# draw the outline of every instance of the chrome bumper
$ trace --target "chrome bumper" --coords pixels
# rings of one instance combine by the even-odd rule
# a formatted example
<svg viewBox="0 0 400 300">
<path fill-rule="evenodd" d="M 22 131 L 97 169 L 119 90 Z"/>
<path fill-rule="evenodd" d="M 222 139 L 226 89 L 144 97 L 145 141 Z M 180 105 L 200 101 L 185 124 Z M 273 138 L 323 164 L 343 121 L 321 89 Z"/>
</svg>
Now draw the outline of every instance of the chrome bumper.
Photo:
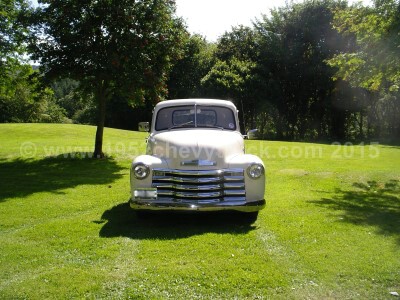
<svg viewBox="0 0 400 300">
<path fill-rule="evenodd" d="M 242 201 L 231 201 L 233 202 L 225 201 L 211 203 L 207 203 L 207 201 L 197 201 L 177 202 L 172 199 L 160 201 L 154 200 L 132 200 L 131 198 L 130 203 L 131 208 L 137 210 L 164 211 L 228 211 L 251 212 L 255 212 L 260 210 L 264 208 L 266 204 L 265 200 L 254 201 L 250 202 Z"/>
</svg>

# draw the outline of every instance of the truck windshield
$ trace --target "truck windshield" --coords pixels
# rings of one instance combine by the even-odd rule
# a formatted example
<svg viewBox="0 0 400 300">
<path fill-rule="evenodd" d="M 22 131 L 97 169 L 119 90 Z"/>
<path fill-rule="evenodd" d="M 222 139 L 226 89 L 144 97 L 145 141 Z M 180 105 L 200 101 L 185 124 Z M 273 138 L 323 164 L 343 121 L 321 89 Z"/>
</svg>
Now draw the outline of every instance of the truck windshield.
<svg viewBox="0 0 400 300">
<path fill-rule="evenodd" d="M 193 106 L 183 106 L 167 107 L 159 110 L 156 117 L 155 131 L 159 131 L 178 128 L 213 128 L 224 129 L 233 131 L 236 130 L 236 123 L 233 111 L 227 107 L 217 106 L 191 105 Z"/>
</svg>

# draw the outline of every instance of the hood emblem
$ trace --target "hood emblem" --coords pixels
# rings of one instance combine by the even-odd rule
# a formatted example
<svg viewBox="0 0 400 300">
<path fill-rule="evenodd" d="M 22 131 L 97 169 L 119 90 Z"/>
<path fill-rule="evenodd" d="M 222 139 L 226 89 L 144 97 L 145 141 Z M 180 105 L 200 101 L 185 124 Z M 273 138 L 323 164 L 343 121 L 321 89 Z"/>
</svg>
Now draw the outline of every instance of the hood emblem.
<svg viewBox="0 0 400 300">
<path fill-rule="evenodd" d="M 215 166 L 217 165 L 217 162 L 213 161 L 205 160 L 191 160 L 189 161 L 183 161 L 181 162 L 181 166 Z"/>
</svg>

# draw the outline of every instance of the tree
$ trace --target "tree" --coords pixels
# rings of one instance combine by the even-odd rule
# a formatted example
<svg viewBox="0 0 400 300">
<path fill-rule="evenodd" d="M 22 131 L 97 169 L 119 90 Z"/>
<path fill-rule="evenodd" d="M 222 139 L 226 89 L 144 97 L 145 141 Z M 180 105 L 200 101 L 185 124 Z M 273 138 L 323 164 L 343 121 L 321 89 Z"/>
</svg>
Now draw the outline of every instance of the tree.
<svg viewBox="0 0 400 300">
<path fill-rule="evenodd" d="M 204 37 L 194 34 L 196 35 L 188 36 L 183 47 L 183 53 L 181 57 L 174 65 L 171 71 L 168 83 L 168 94 L 170 99 L 178 99 L 196 97 L 201 97 L 204 95 L 201 84 L 201 80 L 208 72 L 211 68 L 214 60 L 213 52 L 214 54 L 215 45 L 207 42 Z"/>
<path fill-rule="evenodd" d="M 400 2 L 395 0 L 376 0 L 373 7 L 365 7 L 358 5 L 349 8 L 345 10 L 340 10 L 336 11 L 334 24 L 336 29 L 344 34 L 355 36 L 358 47 L 350 52 L 338 54 L 335 58 L 331 60 L 331 64 L 339 67 L 337 75 L 349 81 L 355 86 L 362 87 L 371 91 L 376 91 L 380 89 L 387 89 L 390 91 L 398 91 L 400 87 L 400 38 L 399 34 L 400 22 Z"/>
<path fill-rule="evenodd" d="M 249 103 L 248 99 L 250 91 L 251 83 L 253 79 L 253 71 L 255 64 L 250 61 L 242 61 L 234 57 L 228 61 L 217 60 L 215 64 L 208 73 L 202 80 L 202 84 L 206 94 L 216 98 L 220 98 L 231 99 L 240 109 L 244 109 L 244 102 Z M 243 130 L 246 130 L 247 125 L 245 121 L 247 114 L 252 107 L 248 106 L 241 116 L 242 118 L 242 126 Z"/>
<path fill-rule="evenodd" d="M 27 0 L 5 0 L 0 2 L 0 85 L 0 89 L 4 95 L 8 87 L 4 84 L 11 80 L 9 76 L 13 77 L 13 72 L 19 63 L 19 59 L 24 52 L 25 48 L 24 45 L 24 41 L 26 41 L 26 36 L 28 32 L 28 27 L 23 21 L 29 13 L 29 6 Z"/>
<path fill-rule="evenodd" d="M 64 78 L 59 80 L 55 80 L 51 82 L 50 87 L 53 90 L 56 103 L 66 111 L 66 115 L 70 122 L 82 124 L 96 125 L 96 116 L 98 115 L 96 106 L 93 97 L 93 93 L 87 93 L 81 86 L 79 82 L 68 78 Z M 131 108 L 128 105 L 125 100 L 125 102 L 128 110 Z M 107 122 L 104 126 L 108 126 Z"/>
<path fill-rule="evenodd" d="M 234 57 L 241 60 L 255 61 L 257 57 L 258 49 L 259 51 L 256 36 L 257 38 L 257 32 L 251 28 L 246 26 L 240 25 L 241 26 L 232 27 L 231 31 L 226 32 L 219 38 L 217 47 L 215 55 L 219 60 L 226 61 Z"/>
<path fill-rule="evenodd" d="M 26 0 L 5 0 L 0 2 L 0 93 L 3 94 L 7 93 L 7 89 L 10 87 L 5 84 L 11 81 L 10 76 L 12 77 L 16 66 L 19 65 L 18 59 L 24 51 L 24 44 L 25 36 L 28 31 L 27 26 L 22 22 L 24 15 L 28 12 L 29 8 L 28 4 Z"/>
<path fill-rule="evenodd" d="M 400 122 L 398 117 L 400 113 L 400 37 L 399 33 L 400 23 L 400 2 L 395 0 L 375 0 L 373 7 L 365 7 L 358 5 L 349 8 L 336 11 L 334 23 L 335 28 L 344 35 L 355 37 L 357 47 L 349 51 L 343 52 L 328 61 L 330 65 L 337 68 L 335 78 L 347 81 L 354 87 L 364 89 L 367 94 L 367 102 L 364 113 L 368 120 L 367 125 L 370 136 L 373 130 L 376 137 L 386 132 L 393 136 L 400 137 Z M 361 133 L 363 124 L 360 124 Z"/>
<path fill-rule="evenodd" d="M 208 96 L 231 99 L 234 101 L 241 111 L 240 116 L 243 130 L 254 128 L 254 117 L 256 110 L 257 95 L 258 93 L 255 84 L 258 75 L 255 73 L 256 63 L 254 59 L 256 58 L 258 49 L 256 44 L 255 33 L 251 28 L 243 26 L 237 27 L 233 27 L 231 31 L 225 33 L 219 38 L 214 55 L 214 63 L 212 67 L 202 80 L 203 93 Z"/>
<path fill-rule="evenodd" d="M 30 9 L 27 0 L 2 0 L 0 4 L 0 66 L 4 64 L 8 58 L 12 57 L 15 58 L 22 54 L 24 50 L 24 42 L 29 29 L 23 21 L 25 16 L 29 13 Z"/>
<path fill-rule="evenodd" d="M 259 21 L 255 24 L 260 36 L 259 44 L 260 48 L 258 62 L 260 77 L 264 79 L 265 100 L 274 106 L 277 112 L 273 117 L 279 138 L 301 139 L 322 138 L 328 136 L 333 102 L 332 93 L 335 85 L 331 79 L 334 73 L 334 69 L 326 64 L 326 60 L 338 53 L 345 44 L 340 34 L 333 29 L 331 25 L 334 8 L 343 4 L 332 1 L 326 0 L 324 1 L 306 1 L 300 4 L 295 4 L 271 11 L 271 17 L 264 16 L 263 20 Z"/>
<path fill-rule="evenodd" d="M 50 90 L 43 87 L 40 81 L 39 74 L 33 70 L 30 65 L 25 64 L 22 57 L 24 53 L 29 29 L 26 21 L 31 12 L 31 8 L 26 0 L 5 0 L 0 2 L 0 122 L 60 122 L 64 120 L 64 110 L 56 104 Z"/>
<path fill-rule="evenodd" d="M 2 78 L 0 82 L 0 122 L 36 122 L 59 123 L 65 121 L 65 110 L 60 107 L 56 102 L 51 90 L 42 85 L 38 72 L 34 71 L 30 65 L 22 65 L 15 61 L 14 64 L 8 64 L 7 69 L 7 76 Z"/>
<path fill-rule="evenodd" d="M 182 21 L 175 16 L 175 1 L 168 0 L 43 0 L 33 17 L 33 29 L 30 46 L 34 59 L 40 60 L 43 72 L 47 78 L 67 77 L 79 81 L 83 87 L 94 94 L 98 110 L 98 118 L 94 153 L 94 157 L 103 157 L 102 145 L 107 101 L 116 93 L 123 94 L 125 99 L 133 105 L 148 101 L 155 102 L 160 100 L 166 93 L 165 81 L 172 63 L 179 54 L 183 31 Z"/>
</svg>

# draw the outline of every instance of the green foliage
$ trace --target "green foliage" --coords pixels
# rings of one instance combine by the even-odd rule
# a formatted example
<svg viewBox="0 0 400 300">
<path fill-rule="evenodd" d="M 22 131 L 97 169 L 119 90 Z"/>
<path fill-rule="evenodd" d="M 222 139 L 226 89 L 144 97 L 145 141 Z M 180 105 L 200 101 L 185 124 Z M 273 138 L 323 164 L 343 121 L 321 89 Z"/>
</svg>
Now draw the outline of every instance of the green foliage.
<svg viewBox="0 0 400 300">
<path fill-rule="evenodd" d="M 336 78 L 340 78 L 347 81 L 354 87 L 360 87 L 369 91 L 371 102 L 364 114 L 368 120 L 369 128 L 375 135 L 384 134 L 400 137 L 400 122 L 398 118 L 400 111 L 400 37 L 399 33 L 400 23 L 400 2 L 393 0 L 380 0 L 374 2 L 374 7 L 363 7 L 359 5 L 336 11 L 334 24 L 338 31 L 345 35 L 353 36 L 356 41 L 356 47 L 347 52 L 339 54 L 329 60 L 328 64 L 337 68 Z"/>
<path fill-rule="evenodd" d="M 229 61 L 225 61 L 217 60 L 215 64 L 208 73 L 201 81 L 205 94 L 217 98 L 223 98 L 233 100 L 239 108 L 244 109 L 244 102 L 246 106 L 246 108 L 241 116 L 243 124 L 241 128 L 246 129 L 246 118 L 254 115 L 255 107 L 251 97 L 252 92 L 251 87 L 253 87 L 255 63 L 249 60 L 245 61 L 240 60 L 233 56 Z"/>
<path fill-rule="evenodd" d="M 99 114 L 98 118 L 95 149 L 96 156 L 102 157 L 103 131 L 106 115 L 106 103 L 114 94 L 123 95 L 127 102 L 138 105 L 146 100 L 154 103 L 163 98 L 166 94 L 165 80 L 174 60 L 178 57 L 184 30 L 181 20 L 175 16 L 175 1 L 143 0 L 139 1 L 129 0 L 120 1 L 112 0 L 89 0 L 85 1 L 75 0 L 62 0 L 50 1 L 44 0 L 34 14 L 30 48 L 34 59 L 39 59 L 44 73 L 48 78 L 67 77 L 79 81 L 83 88 L 94 95 Z"/>
<path fill-rule="evenodd" d="M 182 29 L 180 21 L 174 17 L 174 1 L 155 1 L 151 0 L 135 1 L 70 1 L 41 1 L 44 5 L 37 10 L 34 20 L 36 24 L 31 50 L 34 54 L 34 58 L 39 59 L 47 76 L 54 77 L 69 75 L 71 79 L 79 80 L 82 85 L 94 92 L 101 87 L 111 94 L 116 89 L 124 91 L 127 97 L 136 103 L 143 101 L 142 97 L 147 95 L 153 101 L 160 99 L 165 91 L 163 85 L 166 74 L 177 54 L 179 49 Z"/>
<path fill-rule="evenodd" d="M 3 67 L 5 72 L 0 81 L 0 122 L 37 122 L 60 123 L 65 121 L 65 110 L 60 107 L 56 102 L 50 89 L 43 88 L 38 73 L 34 71 L 30 65 L 23 65 L 12 59 L 8 59 L 7 64 Z"/>
<path fill-rule="evenodd" d="M 85 106 L 85 101 L 83 96 L 78 89 L 79 87 L 79 82 L 69 79 L 61 79 L 63 80 L 54 81 L 50 86 L 54 93 L 54 97 L 55 97 L 58 104 L 66 110 L 69 118 L 72 118 L 75 112 L 84 108 Z"/>
<path fill-rule="evenodd" d="M 29 5 L 27 0 L 2 0 L 0 3 L 0 67 L 3 67 L 7 57 L 15 57 L 22 54 L 24 49 L 24 42 L 29 29 L 23 21 L 25 17 L 29 14 Z M 0 68 L 0 72 L 2 72 L 2 68 Z"/>
<path fill-rule="evenodd" d="M 24 44 L 28 30 L 28 28 L 23 21 L 29 12 L 29 6 L 27 0 L 5 0 L 0 2 L 0 93 L 4 103 L 4 98 L 9 97 L 13 93 L 11 84 L 12 85 L 17 73 L 21 71 L 16 70 L 19 66 L 18 59 L 20 59 L 24 49 Z M 21 70 L 23 77 L 27 70 Z"/>
<path fill-rule="evenodd" d="M 96 119 L 97 111 L 94 99 L 92 94 L 86 93 L 81 87 L 78 81 L 73 80 L 71 79 L 65 78 L 63 79 L 52 81 L 51 88 L 53 91 L 56 102 L 59 106 L 66 110 L 67 117 L 75 123 L 86 124 L 96 124 Z"/>
<path fill-rule="evenodd" d="M 193 35 L 186 38 L 183 48 L 183 52 L 179 60 L 174 65 L 170 73 L 167 85 L 168 87 L 168 97 L 171 99 L 179 99 L 197 97 L 203 96 L 203 93 L 201 83 L 201 79 L 207 74 L 213 63 L 214 59 L 213 54 L 215 50 L 215 45 L 208 43 L 201 35 Z"/>
<path fill-rule="evenodd" d="M 323 138 L 335 134 L 329 130 L 332 119 L 332 115 L 336 113 L 333 107 L 335 100 L 332 94 L 335 85 L 330 78 L 333 74 L 333 69 L 325 64 L 325 60 L 341 50 L 345 44 L 345 40 L 330 26 L 334 16 L 332 10 L 340 4 L 330 1 L 305 1 L 304 3 L 292 5 L 271 11 L 271 17 L 266 16 L 255 24 L 259 37 L 259 43 L 260 47 L 258 61 L 259 77 L 261 78 L 259 90 L 265 95 L 263 101 L 268 103 L 267 107 L 272 107 L 270 115 L 278 138 L 301 139 Z"/>
<path fill-rule="evenodd" d="M 252 28 L 240 25 L 232 28 L 231 32 L 226 32 L 219 38 L 215 55 L 219 60 L 226 61 L 230 60 L 233 57 L 244 61 L 247 60 L 252 61 L 256 60 L 258 51 L 259 51 L 257 43 L 257 34 Z"/>
<path fill-rule="evenodd" d="M 37 121 L 38 122 L 49 123 L 70 123 L 69 119 L 67 119 L 65 109 L 59 106 L 56 102 L 51 91 L 51 90 L 46 89 L 45 91 L 46 93 L 43 98 L 39 103 L 41 112 L 40 117 Z"/>
<path fill-rule="evenodd" d="M 335 17 L 335 27 L 341 32 L 348 35 L 354 35 L 357 42 L 357 49 L 353 52 L 339 55 L 330 61 L 330 64 L 339 67 L 338 76 L 349 81 L 355 86 L 359 86 L 374 92 L 383 90 L 395 92 L 399 90 L 400 82 L 400 38 L 398 34 L 400 23 L 400 2 L 393 0 L 386 0 L 384 1 L 376 1 L 374 7 L 368 7 L 356 6 L 343 10 L 337 11 Z"/>
<path fill-rule="evenodd" d="M 243 121 L 245 129 L 258 127 L 265 138 L 292 139 L 349 139 L 371 137 L 397 136 L 400 131 L 395 117 L 399 112 L 396 81 L 399 77 L 398 28 L 393 24 L 398 24 L 398 6 L 392 1 L 378 1 L 380 17 L 372 17 L 376 8 L 367 8 L 360 6 L 350 7 L 344 2 L 321 0 L 290 4 L 272 11 L 255 22 L 253 28 L 237 27 L 226 33 L 218 40 L 214 65 L 202 80 L 204 94 L 208 96 L 233 99 L 243 112 Z M 356 11 L 370 12 L 357 17 Z M 368 60 L 374 56 L 375 64 Z M 378 59 L 385 55 L 383 61 Z M 335 22 L 337 28 L 332 27 Z"/>
<path fill-rule="evenodd" d="M 243 97 L 244 89 L 249 86 L 249 80 L 251 80 L 251 73 L 255 66 L 255 64 L 250 61 L 242 61 L 234 57 L 228 61 L 217 60 L 216 62 L 209 72 L 202 80 L 202 84 L 207 91 L 207 93 L 213 94 L 217 94 L 226 98 L 239 100 Z"/>
<path fill-rule="evenodd" d="M 218 98 L 224 98 L 232 100 L 243 111 L 240 115 L 243 130 L 249 129 L 249 124 L 252 129 L 255 125 L 254 118 L 257 107 L 256 103 L 258 99 L 257 96 L 256 83 L 258 79 L 256 70 L 257 64 L 255 58 L 257 56 L 256 39 L 256 33 L 249 27 L 240 26 L 232 28 L 232 32 L 227 32 L 219 39 L 214 56 L 215 56 L 214 64 L 203 78 L 201 82 L 203 87 L 203 91 L 204 95 Z"/>
</svg>

